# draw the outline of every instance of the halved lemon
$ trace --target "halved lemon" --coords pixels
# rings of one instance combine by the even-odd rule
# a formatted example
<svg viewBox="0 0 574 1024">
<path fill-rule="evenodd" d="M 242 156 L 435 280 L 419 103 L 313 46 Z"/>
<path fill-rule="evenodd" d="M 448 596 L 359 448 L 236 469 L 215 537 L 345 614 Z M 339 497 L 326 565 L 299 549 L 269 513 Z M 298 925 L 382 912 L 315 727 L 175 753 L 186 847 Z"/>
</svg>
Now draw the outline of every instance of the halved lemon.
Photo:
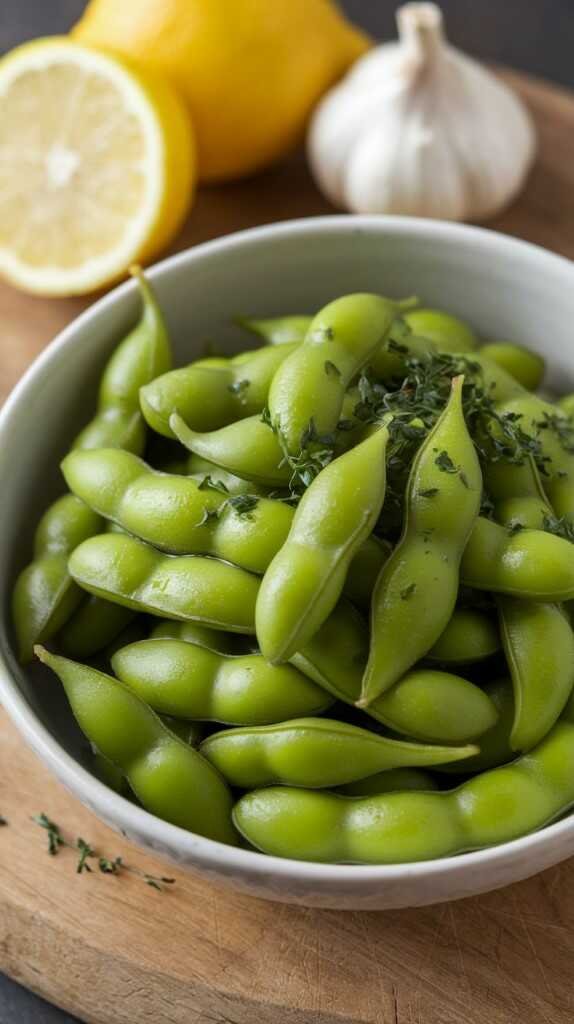
<svg viewBox="0 0 574 1024">
<path fill-rule="evenodd" d="M 0 61 L 0 273 L 26 291 L 49 295 L 68 295 L 89 292 L 119 278 L 132 262 L 146 262 L 167 243 L 180 225 L 189 206 L 195 182 L 195 151 L 192 127 L 183 103 L 168 82 L 117 57 L 55 37 L 20 46 Z"/>
</svg>

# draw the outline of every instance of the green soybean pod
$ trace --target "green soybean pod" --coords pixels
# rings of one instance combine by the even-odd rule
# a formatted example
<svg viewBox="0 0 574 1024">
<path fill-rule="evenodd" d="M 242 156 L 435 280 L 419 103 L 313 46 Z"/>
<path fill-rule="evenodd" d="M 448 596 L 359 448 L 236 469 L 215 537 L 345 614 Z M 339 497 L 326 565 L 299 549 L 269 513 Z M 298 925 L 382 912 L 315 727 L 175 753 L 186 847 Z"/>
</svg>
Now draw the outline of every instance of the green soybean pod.
<svg viewBox="0 0 574 1024">
<path fill-rule="evenodd" d="M 247 789 L 275 783 L 313 788 L 336 786 L 362 778 L 388 768 L 403 766 L 426 766 L 462 760 L 478 751 L 474 746 L 437 746 L 414 743 L 380 736 L 359 727 L 336 721 L 318 718 L 301 718 L 270 726 L 230 729 L 213 734 L 202 743 L 200 750 L 218 769 L 232 785 Z"/>
<path fill-rule="evenodd" d="M 456 765 L 436 766 L 436 770 L 443 774 L 475 773 L 507 763 L 515 759 L 516 754 L 511 747 L 510 740 L 515 714 L 515 708 L 512 684 L 510 678 L 497 678 L 486 682 L 483 687 L 486 695 L 495 707 L 498 716 L 494 725 L 480 736 L 478 741 L 479 753 L 465 760 L 463 769 Z"/>
<path fill-rule="evenodd" d="M 132 609 L 170 618 L 195 621 L 230 632 L 253 633 L 255 628 L 255 602 L 260 580 L 246 571 L 218 560 L 196 556 L 167 556 L 135 538 L 122 534 L 104 534 L 92 538 L 75 549 L 69 561 L 69 572 L 79 585 L 89 592 Z"/>
<path fill-rule="evenodd" d="M 574 685 L 574 634 L 569 621 L 560 607 L 554 604 L 523 601 L 506 597 L 499 598 L 498 605 L 502 638 L 514 688 L 515 716 L 510 741 L 513 750 L 526 752 L 531 749 L 550 731 L 564 708 Z"/>
<path fill-rule="evenodd" d="M 497 653 L 501 647 L 499 632 L 495 622 L 491 616 L 480 610 L 469 608 L 456 608 L 443 632 L 426 656 L 427 659 L 445 664 L 461 665 L 479 662 Z"/>
<path fill-rule="evenodd" d="M 118 680 L 94 669 L 52 654 L 41 647 L 36 647 L 36 655 L 60 678 L 80 729 L 101 755 L 121 770 L 133 791 L 145 809 L 171 823 L 203 836 L 232 844 L 236 841 L 230 817 L 232 805 L 231 796 L 223 779 L 208 761 L 164 726 L 158 715 Z"/>
<path fill-rule="evenodd" d="M 153 627 L 149 639 L 165 639 L 170 638 L 188 642 L 222 654 L 232 654 L 237 653 L 238 638 L 236 634 L 227 634 L 220 630 L 216 630 L 197 622 L 191 622 L 164 620 L 159 622 Z"/>
<path fill-rule="evenodd" d="M 234 318 L 235 323 L 261 339 L 267 344 L 272 346 L 302 343 L 314 318 L 309 315 L 289 315 L 285 316 L 261 319 L 239 316 Z"/>
<path fill-rule="evenodd" d="M 142 298 L 143 307 L 140 321 L 114 351 L 104 370 L 100 385 L 97 415 L 76 437 L 73 447 L 86 449 L 104 447 L 119 447 L 141 455 L 145 444 L 145 425 L 139 407 L 139 389 L 171 368 L 171 349 L 163 317 L 152 290 L 139 268 L 135 268 L 132 272 L 136 277 Z"/>
<path fill-rule="evenodd" d="M 211 431 L 235 421 L 261 413 L 266 403 L 270 384 L 276 370 L 297 346 L 292 344 L 276 348 L 265 348 L 230 358 L 206 358 L 152 379 L 140 392 L 141 409 L 148 424 L 156 432 L 166 437 L 174 437 L 169 421 L 172 414 L 177 412 L 190 428 L 201 431 Z"/>
<path fill-rule="evenodd" d="M 116 675 L 155 710 L 178 718 L 214 721 L 231 725 L 263 725 L 320 713 L 333 703 L 331 696 L 292 666 L 271 666 L 261 655 L 225 656 L 181 640 L 171 639 L 149 639 L 128 646 L 117 652 L 112 659 L 112 666 Z"/>
<path fill-rule="evenodd" d="M 497 410 L 500 415 L 511 415 L 519 418 L 522 429 L 539 440 L 542 455 L 545 460 L 544 489 L 557 517 L 565 517 L 570 523 L 574 523 L 574 459 L 572 425 L 569 418 L 559 406 L 545 401 L 537 396 L 523 391 L 523 393 L 497 405 Z"/>
<path fill-rule="evenodd" d="M 126 627 L 134 618 L 136 614 L 133 610 L 92 595 L 87 595 L 65 624 L 58 635 L 58 646 L 66 656 L 76 659 L 88 658 L 107 647 Z"/>
<path fill-rule="evenodd" d="M 401 791 L 434 791 L 438 789 L 438 785 L 429 772 L 414 768 L 398 768 L 394 769 L 388 769 L 354 782 L 338 787 L 337 790 L 340 794 L 348 796 L 357 796 L 378 795 L 383 793 Z"/>
<path fill-rule="evenodd" d="M 345 392 L 352 380 L 386 338 L 399 311 L 398 304 L 380 296 L 366 293 L 345 296 L 330 303 L 315 316 L 302 343 L 279 367 L 271 383 L 268 400 L 271 422 L 280 433 L 287 452 L 296 456 L 302 447 L 302 439 L 312 422 L 317 433 L 322 436 L 333 433 L 340 418 Z"/>
<path fill-rule="evenodd" d="M 375 864 L 405 863 L 442 857 L 510 841 L 544 826 L 569 809 L 574 802 L 574 729 L 571 712 L 568 708 L 565 716 L 536 748 L 513 763 L 492 769 L 469 779 L 456 789 L 442 792 L 390 792 L 374 796 L 354 797 L 282 787 L 259 789 L 243 796 L 235 806 L 233 816 L 236 827 L 253 846 L 272 855 L 312 861 Z"/>
<path fill-rule="evenodd" d="M 204 728 L 202 723 L 179 719 L 168 715 L 160 715 L 161 720 L 166 727 L 178 737 L 193 748 L 198 748 L 204 737 Z"/>
<path fill-rule="evenodd" d="M 477 336 L 468 325 L 453 315 L 437 309 L 425 308 L 420 308 L 404 313 L 404 319 L 414 334 L 427 339 L 434 343 L 441 352 L 463 353 L 471 352 L 477 347 L 478 341 Z"/>
<path fill-rule="evenodd" d="M 156 472 L 130 453 L 109 449 L 84 452 L 72 452 L 63 460 L 62 471 L 70 489 L 107 519 L 159 549 L 175 554 L 205 554 L 220 558 L 262 574 L 287 537 L 293 518 L 293 509 L 283 502 L 260 497 L 227 497 L 217 488 L 205 486 L 188 477 Z"/>
<path fill-rule="evenodd" d="M 83 594 L 68 574 L 68 557 L 76 546 L 102 529 L 102 519 L 75 496 L 68 494 L 60 498 L 50 506 L 41 519 L 34 536 L 34 560 L 21 571 L 14 587 L 12 599 L 12 615 L 18 642 L 19 658 L 24 663 L 32 659 L 34 643 L 46 641 L 57 633 L 83 599 Z"/>
<path fill-rule="evenodd" d="M 571 393 L 564 396 L 559 399 L 557 404 L 563 413 L 570 418 L 574 415 L 574 393 Z"/>
<path fill-rule="evenodd" d="M 552 514 L 552 509 L 545 494 L 537 467 L 532 457 L 528 456 L 522 464 L 516 464 L 503 460 L 495 462 L 486 462 L 483 468 L 485 487 L 493 503 L 496 520 L 502 525 L 513 528 L 543 529 L 545 517 Z"/>
<path fill-rule="evenodd" d="M 359 609 L 368 611 L 376 581 L 383 565 L 388 559 L 393 549 L 389 542 L 371 534 L 356 551 L 349 565 L 344 586 L 344 593 Z"/>
<path fill-rule="evenodd" d="M 486 733 L 497 719 L 497 708 L 479 687 L 459 676 L 422 668 L 415 668 L 403 676 L 390 690 L 380 696 L 364 710 L 369 716 L 398 732 L 427 742 L 450 743 L 466 742 Z M 291 662 L 318 684 L 346 703 L 353 704 L 357 701 L 368 654 L 368 631 L 360 616 L 346 601 L 341 601 L 330 617 L 304 648 L 292 657 Z"/>
<path fill-rule="evenodd" d="M 359 706 L 365 707 L 396 682 L 411 666 L 428 652 L 444 630 L 454 610 L 458 590 L 460 560 L 479 510 L 482 480 L 477 454 L 466 427 L 462 406 L 463 376 L 453 379 L 450 399 L 435 425 L 417 452 L 410 471 L 405 502 L 405 520 L 401 538 L 379 575 L 371 604 L 371 648 L 363 682 Z"/>
<path fill-rule="evenodd" d="M 270 564 L 263 578 L 256 607 L 256 631 L 261 652 L 271 662 L 287 661 L 320 627 L 334 607 L 342 591 L 350 562 L 356 552 L 371 532 L 381 511 L 385 493 L 386 473 L 385 455 L 388 438 L 388 428 L 382 427 L 362 443 L 332 462 L 321 471 L 305 492 L 296 510 L 287 539 Z M 352 495 L 352 499 L 342 500 L 340 495 Z"/>
<path fill-rule="evenodd" d="M 472 531 L 461 561 L 461 579 L 464 584 L 474 588 L 536 601 L 559 602 L 572 599 L 574 595 L 574 547 L 569 541 L 541 530 L 525 529 L 512 534 L 502 526 L 482 517 L 478 517 Z"/>
<path fill-rule="evenodd" d="M 522 346 L 508 342 L 487 343 L 480 348 L 482 353 L 513 376 L 524 388 L 530 391 L 535 391 L 541 384 L 545 369 L 545 361 L 541 356 Z"/>
<path fill-rule="evenodd" d="M 234 495 L 246 493 L 267 495 L 267 488 L 261 487 L 250 481 L 244 479 L 226 471 L 212 462 L 192 453 L 188 453 L 187 463 L 185 468 L 185 472 L 204 486 L 218 487 L 221 491 Z"/>
<path fill-rule="evenodd" d="M 240 477 L 268 487 L 279 487 L 288 485 L 291 475 L 291 470 L 286 462 L 277 435 L 258 415 L 210 432 L 201 433 L 191 430 L 180 416 L 174 412 L 170 419 L 170 426 L 173 433 L 188 450 L 216 464 L 228 472 Z"/>
</svg>

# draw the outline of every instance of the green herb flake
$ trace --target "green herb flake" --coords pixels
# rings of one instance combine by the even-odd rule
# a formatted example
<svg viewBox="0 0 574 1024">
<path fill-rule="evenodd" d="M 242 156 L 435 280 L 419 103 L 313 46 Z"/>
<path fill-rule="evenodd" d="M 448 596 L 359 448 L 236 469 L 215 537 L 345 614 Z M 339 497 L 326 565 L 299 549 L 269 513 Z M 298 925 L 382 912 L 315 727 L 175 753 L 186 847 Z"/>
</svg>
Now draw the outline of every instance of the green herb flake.
<svg viewBox="0 0 574 1024">
<path fill-rule="evenodd" d="M 216 508 L 211 509 L 205 506 L 202 516 L 197 525 L 202 526 L 207 524 L 212 521 L 219 519 L 220 510 Z"/>
<path fill-rule="evenodd" d="M 234 510 L 237 515 L 242 516 L 249 519 L 253 519 L 253 511 L 257 506 L 259 499 L 256 495 L 244 494 L 239 494 L 229 498 L 227 504 Z"/>
<path fill-rule="evenodd" d="M 47 831 L 48 837 L 48 851 L 51 856 L 58 854 L 60 847 L 64 846 L 65 842 L 61 834 L 59 827 L 53 822 L 43 812 L 38 815 L 33 817 L 34 822 Z"/>
<path fill-rule="evenodd" d="M 251 382 L 247 379 L 242 379 L 232 383 L 227 386 L 227 390 L 233 394 L 241 398 L 245 398 L 245 393 L 249 387 Z"/>
<path fill-rule="evenodd" d="M 464 471 L 460 470 L 458 474 L 461 481 L 461 482 L 465 488 L 469 489 L 469 482 L 467 477 Z"/>
<path fill-rule="evenodd" d="M 551 533 L 569 542 L 574 543 L 574 524 L 571 523 L 566 516 L 558 517 L 551 514 L 545 514 L 543 521 L 543 527 L 544 531 Z"/>
<path fill-rule="evenodd" d="M 523 523 L 517 520 L 509 522 L 506 528 L 509 535 L 513 536 L 520 532 L 525 528 Z"/>
<path fill-rule="evenodd" d="M 451 474 L 456 474 L 458 470 L 446 450 L 442 450 L 437 456 L 434 461 L 441 471 Z"/>
<path fill-rule="evenodd" d="M 432 498 L 436 496 L 439 492 L 439 487 L 432 487 L 419 491 L 419 496 L 427 498 Z"/>
<path fill-rule="evenodd" d="M 416 590 L 416 583 L 412 582 L 400 592 L 400 596 L 402 600 L 407 600 L 413 595 Z"/>
<path fill-rule="evenodd" d="M 260 418 L 262 422 L 272 429 L 275 432 L 275 427 L 273 423 L 270 410 L 267 405 L 263 407 Z"/>
<path fill-rule="evenodd" d="M 228 489 L 224 482 L 220 480 L 216 480 L 209 474 L 204 476 L 198 484 L 198 490 L 203 490 L 208 489 L 215 490 L 221 493 L 225 494 L 229 493 Z"/>
<path fill-rule="evenodd" d="M 103 856 L 98 857 L 98 866 L 101 873 L 117 875 L 123 866 L 122 858 L 118 855 L 113 861 Z"/>
<path fill-rule="evenodd" d="M 405 355 L 409 353 L 409 349 L 408 346 L 401 343 L 390 337 L 386 347 L 389 352 L 394 352 L 398 354 L 403 354 Z"/>
<path fill-rule="evenodd" d="M 341 372 L 334 362 L 327 360 L 324 363 L 324 369 L 327 376 L 332 376 L 338 378 L 341 376 Z"/>
<path fill-rule="evenodd" d="M 79 856 L 76 871 L 79 875 L 84 871 L 91 872 L 91 868 L 88 862 L 88 859 L 94 857 L 95 853 L 90 844 L 80 837 L 78 837 L 76 841 L 76 845 L 79 852 Z"/>
</svg>

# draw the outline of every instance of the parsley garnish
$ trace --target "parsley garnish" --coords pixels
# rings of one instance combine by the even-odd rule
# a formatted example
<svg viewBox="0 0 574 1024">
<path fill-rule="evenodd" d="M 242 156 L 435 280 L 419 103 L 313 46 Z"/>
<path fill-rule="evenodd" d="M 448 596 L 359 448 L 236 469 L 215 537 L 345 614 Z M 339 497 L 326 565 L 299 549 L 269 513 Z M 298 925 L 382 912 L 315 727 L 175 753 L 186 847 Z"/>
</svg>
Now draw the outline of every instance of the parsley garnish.
<svg viewBox="0 0 574 1024">
<path fill-rule="evenodd" d="M 414 593 L 416 589 L 416 583 L 412 582 L 400 592 L 400 596 L 402 600 L 408 600 Z"/>
<path fill-rule="evenodd" d="M 543 528 L 544 530 L 570 542 L 574 543 L 574 525 L 565 516 L 557 517 L 552 514 L 546 514 L 543 519 Z"/>
<path fill-rule="evenodd" d="M 424 489 L 419 491 L 420 496 L 428 498 L 432 498 L 436 496 L 439 492 L 439 487 L 431 487 L 433 488 Z"/>
<path fill-rule="evenodd" d="M 334 362 L 327 360 L 324 363 L 324 369 L 327 376 L 333 376 L 337 378 L 341 376 L 341 372 Z"/>
<path fill-rule="evenodd" d="M 211 508 L 205 507 L 202 516 L 197 525 L 201 526 L 205 525 L 211 521 L 218 519 L 220 514 L 220 509 L 216 508 Z"/>
<path fill-rule="evenodd" d="M 448 454 L 447 450 L 442 450 L 437 456 L 434 461 L 441 471 L 451 474 L 456 474 L 458 471 L 456 466 Z"/>
<path fill-rule="evenodd" d="M 238 397 L 242 397 L 250 385 L 250 380 L 246 379 L 242 379 L 232 383 L 227 386 L 227 390 Z"/>
<path fill-rule="evenodd" d="M 229 492 L 227 487 L 222 480 L 216 480 L 210 475 L 205 475 L 198 484 L 198 490 L 210 489 L 218 491 L 224 494 L 228 494 Z"/>
<path fill-rule="evenodd" d="M 239 494 L 233 496 L 228 499 L 227 504 L 234 509 L 237 515 L 245 517 L 249 519 L 254 519 L 252 514 L 258 503 L 259 499 L 256 495 L 246 494 Z"/>
<path fill-rule="evenodd" d="M 74 843 L 64 837 L 58 825 L 49 819 L 46 814 L 42 813 L 31 818 L 34 822 L 47 831 L 48 835 L 48 852 L 53 856 L 57 855 L 62 847 L 75 850 L 78 855 L 76 870 L 78 874 L 93 871 L 88 861 L 97 860 L 99 871 L 104 874 L 117 875 L 124 871 L 140 878 L 148 885 L 160 891 L 164 891 L 163 887 L 175 884 L 175 878 L 160 876 L 154 876 L 135 867 L 125 864 L 120 856 L 111 859 L 99 854 L 89 843 L 79 836 Z M 2 818 L 3 825 L 8 823 Z"/>
</svg>

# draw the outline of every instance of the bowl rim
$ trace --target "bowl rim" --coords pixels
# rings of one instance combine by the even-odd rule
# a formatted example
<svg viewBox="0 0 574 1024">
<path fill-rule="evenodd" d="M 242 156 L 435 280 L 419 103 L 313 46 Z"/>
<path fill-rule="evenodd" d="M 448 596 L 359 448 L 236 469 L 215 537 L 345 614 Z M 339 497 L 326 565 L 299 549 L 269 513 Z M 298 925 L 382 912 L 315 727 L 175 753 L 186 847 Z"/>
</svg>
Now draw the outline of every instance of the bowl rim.
<svg viewBox="0 0 574 1024">
<path fill-rule="evenodd" d="M 395 864 L 367 865 L 322 863 L 285 858 L 231 846 L 194 834 L 160 819 L 108 788 L 65 751 L 27 702 L 14 677 L 8 652 L 0 649 L 0 698 L 2 705 L 31 748 L 63 783 L 65 779 L 74 795 L 106 821 L 114 820 L 123 829 L 143 838 L 151 849 L 176 849 L 190 866 L 262 881 L 271 876 L 283 883 L 317 883 L 319 888 L 341 884 L 345 890 L 424 877 L 432 880 L 453 874 L 479 871 L 487 866 L 501 866 L 552 843 L 566 834 L 574 834 L 574 814 L 516 839 L 479 850 L 433 859 Z M 170 275 L 173 269 L 200 261 L 206 256 L 222 254 L 277 237 L 356 232 L 430 238 L 456 243 L 470 242 L 486 254 L 504 251 L 516 259 L 544 264 L 548 272 L 569 278 L 574 286 L 574 264 L 569 259 L 530 242 L 486 228 L 420 218 L 342 214 L 289 220 L 242 230 L 195 245 L 146 268 L 152 284 Z M 96 301 L 65 327 L 43 350 L 18 381 L 0 411 L 0 450 L 16 410 L 62 352 L 75 344 L 77 334 L 88 324 L 96 324 L 114 306 L 136 290 L 136 282 L 127 280 Z"/>
</svg>

